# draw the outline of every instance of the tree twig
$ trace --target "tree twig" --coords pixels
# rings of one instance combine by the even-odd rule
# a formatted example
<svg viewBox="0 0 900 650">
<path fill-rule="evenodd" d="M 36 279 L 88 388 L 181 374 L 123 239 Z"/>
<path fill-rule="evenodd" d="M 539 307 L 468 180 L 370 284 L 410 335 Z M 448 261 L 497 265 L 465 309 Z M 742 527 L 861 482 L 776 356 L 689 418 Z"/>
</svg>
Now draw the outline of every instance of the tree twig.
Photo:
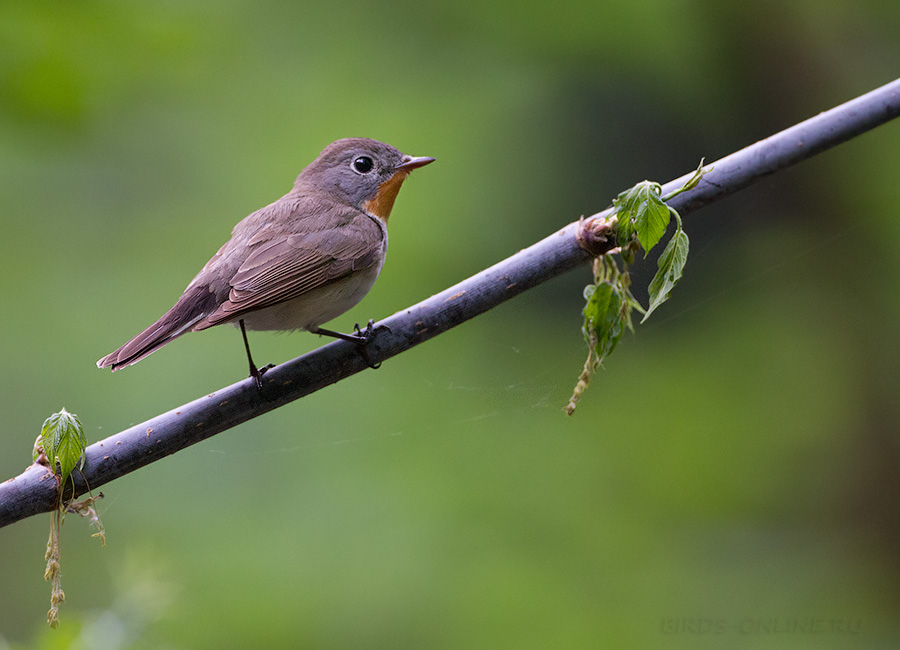
<svg viewBox="0 0 900 650">
<path fill-rule="evenodd" d="M 572 223 L 552 235 L 468 279 L 379 323 L 390 328 L 380 331 L 369 347 L 369 359 L 364 359 L 353 344 L 338 340 L 266 372 L 262 397 L 252 379 L 246 379 L 118 433 L 88 447 L 82 474 L 73 473 L 76 496 L 103 484 L 207 438 L 366 369 L 370 363 L 385 360 L 462 323 L 539 284 L 588 262 L 594 256 L 608 252 L 615 244 L 592 230 L 611 210 L 602 211 L 586 220 Z M 735 192 L 757 180 L 821 152 L 900 115 L 900 79 L 712 163 L 713 168 L 695 189 L 676 196 L 670 203 L 683 215 Z M 57 500 L 56 483 L 45 466 L 33 465 L 18 476 L 0 484 L 0 527 L 54 508 Z M 690 174 L 664 185 L 663 194 L 681 186 Z"/>
</svg>

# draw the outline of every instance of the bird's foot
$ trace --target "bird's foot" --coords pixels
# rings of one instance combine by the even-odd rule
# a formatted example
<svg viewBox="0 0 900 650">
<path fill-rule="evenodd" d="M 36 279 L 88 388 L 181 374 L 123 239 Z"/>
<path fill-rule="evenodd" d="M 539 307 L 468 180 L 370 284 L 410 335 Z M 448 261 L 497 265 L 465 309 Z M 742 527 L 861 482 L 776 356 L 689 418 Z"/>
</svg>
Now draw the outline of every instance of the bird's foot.
<svg viewBox="0 0 900 650">
<path fill-rule="evenodd" d="M 389 327 L 385 325 L 375 325 L 374 319 L 370 319 L 365 329 L 361 329 L 358 323 L 354 325 L 355 334 L 347 334 L 321 328 L 317 328 L 313 333 L 329 336 L 350 342 L 355 344 L 370 368 L 377 369 L 381 366 L 381 362 L 373 363 L 369 354 L 368 347 L 369 343 L 374 339 L 378 332 L 382 330 L 391 331 Z"/>
<path fill-rule="evenodd" d="M 370 319 L 367 324 L 366 329 L 362 331 L 358 323 L 353 326 L 356 332 L 356 337 L 367 343 L 373 339 L 377 334 L 378 332 L 383 330 L 391 333 L 391 328 L 383 324 L 376 326 L 373 319 Z"/>
<path fill-rule="evenodd" d="M 263 389 L 262 376 L 269 370 L 275 367 L 274 364 L 269 364 L 263 367 L 259 368 L 251 364 L 250 367 L 250 375 L 255 381 L 257 388 L 261 393 Z"/>
<path fill-rule="evenodd" d="M 375 338 L 378 332 L 384 330 L 391 334 L 390 328 L 385 325 L 381 325 L 375 326 L 374 319 L 370 319 L 364 331 L 361 329 L 358 323 L 354 325 L 357 337 L 360 341 L 360 349 L 365 359 L 368 366 L 372 369 L 377 369 L 381 367 L 381 362 L 373 363 L 370 358 L 368 352 L 368 343 Z"/>
</svg>

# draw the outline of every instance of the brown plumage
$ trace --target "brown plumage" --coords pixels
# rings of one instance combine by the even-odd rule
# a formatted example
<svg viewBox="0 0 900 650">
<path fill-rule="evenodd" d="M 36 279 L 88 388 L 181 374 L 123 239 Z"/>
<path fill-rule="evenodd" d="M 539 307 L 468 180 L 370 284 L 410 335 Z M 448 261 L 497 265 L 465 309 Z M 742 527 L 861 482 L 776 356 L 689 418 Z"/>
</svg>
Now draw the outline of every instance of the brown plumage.
<svg viewBox="0 0 900 650">
<path fill-rule="evenodd" d="M 332 142 L 298 177 L 290 193 L 237 223 L 231 237 L 191 282 L 174 306 L 152 325 L 112 353 L 97 361 L 97 367 L 115 370 L 137 362 L 187 331 L 199 331 L 229 321 L 252 330 L 305 330 L 351 338 L 318 327 L 354 306 L 369 291 L 383 265 L 387 247 L 387 222 L 397 191 L 411 170 L 432 162 L 434 158 L 412 158 L 387 145 L 370 139 L 352 138 Z M 246 347 L 252 375 L 260 378 Z"/>
</svg>

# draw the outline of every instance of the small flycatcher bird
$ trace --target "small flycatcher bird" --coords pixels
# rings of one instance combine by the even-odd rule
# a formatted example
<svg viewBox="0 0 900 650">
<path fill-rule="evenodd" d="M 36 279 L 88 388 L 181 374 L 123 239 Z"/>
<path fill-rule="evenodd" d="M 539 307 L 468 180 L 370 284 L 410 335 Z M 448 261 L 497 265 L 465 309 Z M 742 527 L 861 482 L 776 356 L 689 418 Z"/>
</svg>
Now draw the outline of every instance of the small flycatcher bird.
<svg viewBox="0 0 900 650">
<path fill-rule="evenodd" d="M 289 194 L 246 217 L 233 228 L 232 236 L 193 279 L 175 305 L 156 322 L 115 351 L 99 360 L 96 366 L 116 370 L 135 363 L 186 332 L 203 330 L 224 323 L 236 324 L 241 330 L 252 376 L 260 387 L 263 370 L 254 366 L 245 330 L 304 330 L 364 344 L 371 333 L 371 321 L 366 333 L 344 334 L 319 327 L 355 306 L 371 289 L 384 263 L 388 243 L 387 222 L 400 187 L 411 171 L 435 161 L 432 157 L 411 157 L 386 144 L 366 138 L 348 138 L 333 142 L 301 172 Z"/>
</svg>

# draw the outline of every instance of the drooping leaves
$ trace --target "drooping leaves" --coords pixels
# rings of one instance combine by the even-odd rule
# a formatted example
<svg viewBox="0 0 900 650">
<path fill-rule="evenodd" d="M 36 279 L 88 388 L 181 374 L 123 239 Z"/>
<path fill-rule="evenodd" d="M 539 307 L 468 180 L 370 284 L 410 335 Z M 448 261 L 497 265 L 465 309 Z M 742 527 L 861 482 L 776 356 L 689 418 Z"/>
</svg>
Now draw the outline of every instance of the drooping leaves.
<svg viewBox="0 0 900 650">
<path fill-rule="evenodd" d="M 599 362 L 608 356 L 615 348 L 621 339 L 627 325 L 626 320 L 626 313 L 627 304 L 621 290 L 608 281 L 603 281 L 596 285 L 587 302 L 584 309 L 585 322 L 584 327 L 585 334 L 589 341 L 593 342 Z"/>
<path fill-rule="evenodd" d="M 645 322 L 652 312 L 668 299 L 671 291 L 682 276 L 689 249 L 689 238 L 683 230 L 678 229 L 666 247 L 658 261 L 658 270 L 649 286 L 649 306 L 641 322 Z"/>
<path fill-rule="evenodd" d="M 571 415 L 589 383 L 591 374 L 613 351 L 621 339 L 626 327 L 632 330 L 631 309 L 644 313 L 642 323 L 662 304 L 669 298 L 672 290 L 682 276 L 689 251 L 689 239 L 683 228 L 681 218 L 676 210 L 667 205 L 667 201 L 681 193 L 693 189 L 711 168 L 703 168 L 703 160 L 681 187 L 661 197 L 662 188 L 659 183 L 644 181 L 621 193 L 613 200 L 614 214 L 617 222 L 618 264 L 611 256 L 605 255 L 594 259 L 594 283 L 585 288 L 584 326 L 583 331 L 589 347 L 588 357 L 565 411 Z M 669 223 L 674 216 L 676 223 L 675 231 L 658 260 L 658 271 L 649 286 L 649 307 L 645 312 L 631 293 L 629 268 L 639 247 L 647 253 L 664 237 Z"/>
</svg>

